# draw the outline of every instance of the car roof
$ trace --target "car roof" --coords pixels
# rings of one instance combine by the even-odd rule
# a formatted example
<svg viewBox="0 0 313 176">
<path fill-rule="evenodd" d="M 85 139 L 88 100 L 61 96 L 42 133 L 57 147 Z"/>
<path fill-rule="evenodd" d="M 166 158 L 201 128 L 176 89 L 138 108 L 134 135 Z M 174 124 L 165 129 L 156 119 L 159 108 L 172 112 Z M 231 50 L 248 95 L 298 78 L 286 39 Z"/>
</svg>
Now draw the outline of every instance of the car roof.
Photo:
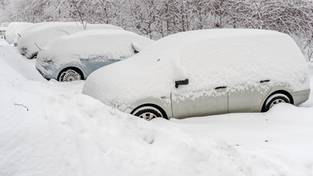
<svg viewBox="0 0 313 176">
<path fill-rule="evenodd" d="M 222 39 L 232 37 L 237 37 L 254 36 L 275 35 L 285 35 L 285 34 L 275 31 L 268 30 L 250 29 L 207 29 L 205 30 L 197 30 L 185 32 L 183 32 L 171 35 L 160 40 L 158 41 L 161 43 L 169 42 L 171 43 L 175 43 L 177 47 L 177 45 L 183 44 L 187 42 L 194 41 L 201 41 L 211 39 Z"/>
</svg>

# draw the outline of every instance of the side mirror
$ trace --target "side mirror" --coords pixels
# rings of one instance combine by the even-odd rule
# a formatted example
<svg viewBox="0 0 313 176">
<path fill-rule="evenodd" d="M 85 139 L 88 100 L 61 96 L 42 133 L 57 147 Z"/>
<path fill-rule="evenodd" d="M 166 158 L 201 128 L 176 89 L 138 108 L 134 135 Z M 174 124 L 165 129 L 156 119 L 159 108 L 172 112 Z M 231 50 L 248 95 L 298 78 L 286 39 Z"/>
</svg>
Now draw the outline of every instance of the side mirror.
<svg viewBox="0 0 313 176">
<path fill-rule="evenodd" d="M 183 80 L 175 81 L 175 88 L 179 88 L 179 86 L 184 85 L 188 85 L 189 83 L 189 79 L 187 79 Z"/>
</svg>

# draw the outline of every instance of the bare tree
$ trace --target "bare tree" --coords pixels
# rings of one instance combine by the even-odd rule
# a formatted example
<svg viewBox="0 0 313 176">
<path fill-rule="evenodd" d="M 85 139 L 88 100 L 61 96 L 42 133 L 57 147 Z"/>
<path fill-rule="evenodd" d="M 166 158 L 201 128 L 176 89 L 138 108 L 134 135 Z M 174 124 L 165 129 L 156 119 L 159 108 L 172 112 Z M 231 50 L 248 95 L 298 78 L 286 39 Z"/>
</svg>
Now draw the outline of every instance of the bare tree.
<svg viewBox="0 0 313 176">
<path fill-rule="evenodd" d="M 71 14 L 70 12 L 71 17 L 75 19 L 75 18 L 79 20 L 85 30 L 87 28 L 87 24 L 86 9 L 90 8 L 89 7 L 88 4 L 88 0 L 70 0 L 69 2 L 71 9 Z"/>
<path fill-rule="evenodd" d="M 214 28 L 251 28 L 275 30 L 286 33 L 294 37 L 304 53 L 309 58 L 313 58 L 313 2 L 308 0 L 20 0 L 16 1 L 8 0 L 0 0 L 0 6 L 1 20 L 6 21 L 26 21 L 33 22 L 65 20 L 72 20 L 79 21 L 85 29 L 88 23 L 108 23 L 118 25 L 126 29 L 131 30 L 152 38 L 160 38 L 174 33 L 191 30 Z"/>
</svg>

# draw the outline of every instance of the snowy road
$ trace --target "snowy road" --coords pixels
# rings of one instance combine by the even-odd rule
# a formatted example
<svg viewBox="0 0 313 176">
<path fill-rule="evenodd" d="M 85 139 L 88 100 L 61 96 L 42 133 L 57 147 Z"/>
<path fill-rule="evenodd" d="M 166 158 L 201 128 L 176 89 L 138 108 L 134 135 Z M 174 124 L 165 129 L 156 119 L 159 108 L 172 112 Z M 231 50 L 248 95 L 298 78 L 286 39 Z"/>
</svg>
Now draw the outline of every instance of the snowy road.
<svg viewBox="0 0 313 176">
<path fill-rule="evenodd" d="M 249 176 L 253 175 L 264 176 L 270 175 L 307 176 L 313 176 L 313 97 L 299 108 L 289 105 L 279 105 L 266 114 L 257 113 L 239 114 L 231 114 L 181 120 L 158 120 L 147 122 L 117 111 L 104 105 L 98 101 L 81 94 L 81 89 L 84 82 L 68 83 L 48 82 L 41 77 L 34 67 L 34 61 L 27 60 L 18 54 L 14 48 L 1 41 L 0 46 L 0 92 L 1 96 L 0 105 L 0 176 L 22 176 L 26 175 L 39 176 L 64 176 L 137 175 L 180 175 L 219 175 L 223 176 L 244 175 Z"/>
</svg>

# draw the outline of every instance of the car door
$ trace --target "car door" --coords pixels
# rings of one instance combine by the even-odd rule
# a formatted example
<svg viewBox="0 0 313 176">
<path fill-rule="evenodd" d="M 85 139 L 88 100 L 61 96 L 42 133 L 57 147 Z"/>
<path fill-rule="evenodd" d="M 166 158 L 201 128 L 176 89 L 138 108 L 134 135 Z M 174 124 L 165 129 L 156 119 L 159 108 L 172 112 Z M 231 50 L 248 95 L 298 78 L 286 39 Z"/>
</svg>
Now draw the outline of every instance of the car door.
<svg viewBox="0 0 313 176">
<path fill-rule="evenodd" d="M 271 89 L 271 80 L 267 79 L 263 79 L 265 80 L 259 80 L 252 84 L 245 84 L 237 86 L 238 87 L 243 87 L 245 88 L 238 89 L 235 87 L 233 87 L 233 91 L 229 91 L 229 112 L 234 112 L 232 113 L 239 112 L 257 112 L 261 111 L 263 104 L 263 102 L 266 97 Z"/>
<path fill-rule="evenodd" d="M 219 87 L 203 90 L 198 90 L 188 91 L 188 87 L 186 90 L 185 88 L 192 85 L 192 82 L 190 82 L 191 85 L 186 85 L 178 87 L 173 89 L 171 95 L 173 116 L 176 118 L 182 118 L 200 116 L 212 115 L 216 114 L 227 113 L 228 111 L 228 88 L 223 85 Z"/>
</svg>

